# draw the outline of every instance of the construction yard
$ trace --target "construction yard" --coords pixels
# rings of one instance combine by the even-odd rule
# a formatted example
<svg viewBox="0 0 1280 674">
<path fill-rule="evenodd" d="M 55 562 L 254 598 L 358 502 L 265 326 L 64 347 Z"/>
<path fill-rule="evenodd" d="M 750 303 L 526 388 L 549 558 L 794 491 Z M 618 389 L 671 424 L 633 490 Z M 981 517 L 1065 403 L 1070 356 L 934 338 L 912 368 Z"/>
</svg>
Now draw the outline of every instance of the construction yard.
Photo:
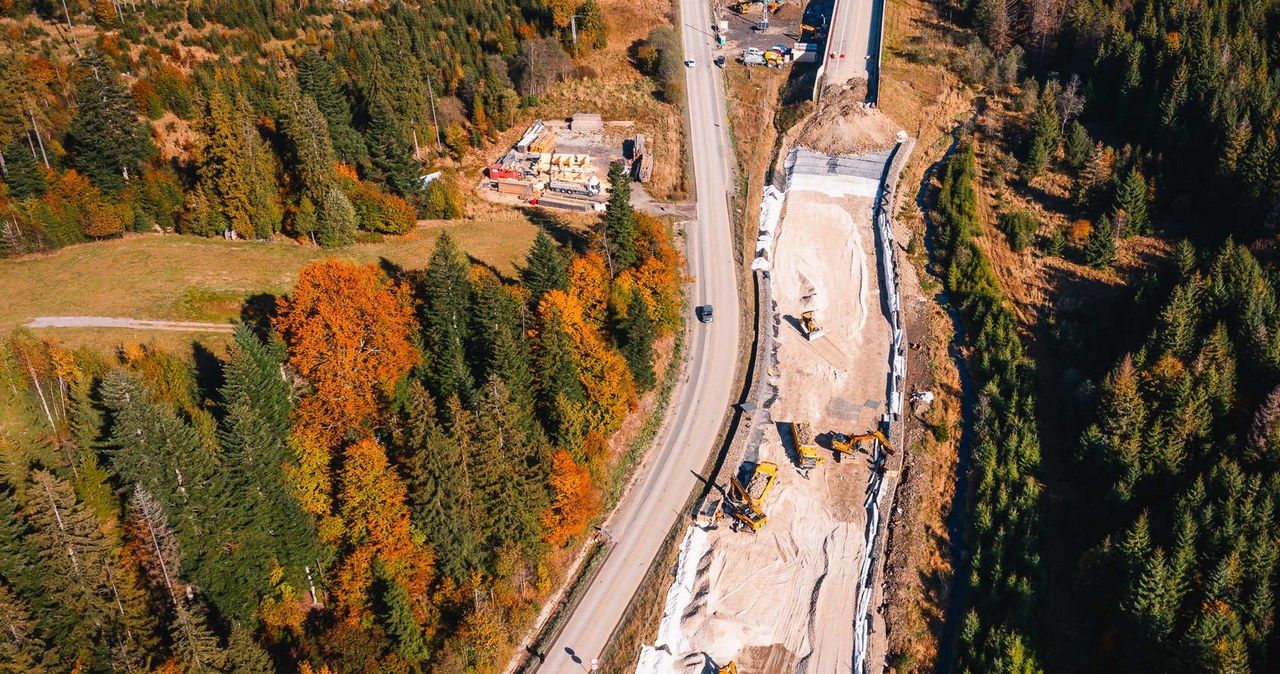
<svg viewBox="0 0 1280 674">
<path fill-rule="evenodd" d="M 475 190 L 487 200 L 512 206 L 531 205 L 580 212 L 603 212 L 607 194 L 607 178 L 610 164 L 622 162 L 631 178 L 642 183 L 649 182 L 656 161 L 644 134 L 635 133 L 633 121 L 604 121 L 599 114 L 577 113 L 568 120 L 538 120 L 528 127 L 514 145 L 485 169 Z"/>
<path fill-rule="evenodd" d="M 777 465 L 776 479 L 757 505 L 767 519 L 753 534 L 746 520 L 733 517 L 736 487 L 730 487 L 725 516 L 709 531 L 691 531 L 685 545 L 696 558 L 682 560 L 688 594 L 676 616 L 667 616 L 657 643 L 668 648 L 677 672 L 702 672 L 709 662 L 721 667 L 732 660 L 743 672 L 830 672 L 855 670 L 854 627 L 859 602 L 868 528 L 866 499 L 873 472 L 883 469 L 872 458 L 883 445 L 874 441 L 852 442 L 849 453 L 833 451 L 836 434 L 855 436 L 880 429 L 887 411 L 892 333 L 882 301 L 873 213 L 876 180 L 838 176 L 831 187 L 812 179 L 793 185 L 765 255 L 772 262 L 768 280 L 776 318 L 776 365 L 765 364 L 768 389 L 777 395 L 741 429 L 725 469 L 746 485 L 755 466 Z M 867 173 L 889 157 L 884 152 L 866 158 Z M 803 454 L 815 455 L 821 462 L 806 471 Z M 814 326 L 805 321 L 805 312 L 813 312 Z M 659 666 L 639 671 L 667 671 Z"/>
</svg>

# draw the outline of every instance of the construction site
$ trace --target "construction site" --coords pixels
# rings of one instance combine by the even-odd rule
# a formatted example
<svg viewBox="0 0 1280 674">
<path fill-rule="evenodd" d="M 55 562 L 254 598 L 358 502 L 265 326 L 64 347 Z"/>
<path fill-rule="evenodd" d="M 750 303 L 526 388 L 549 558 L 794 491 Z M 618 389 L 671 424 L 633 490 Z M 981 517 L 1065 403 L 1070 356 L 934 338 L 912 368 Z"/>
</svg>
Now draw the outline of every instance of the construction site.
<svg viewBox="0 0 1280 674">
<path fill-rule="evenodd" d="M 881 178 L 892 158 L 896 137 L 883 132 L 889 125 L 877 120 L 845 141 L 874 151 L 843 158 L 795 148 L 785 159 L 786 190 L 768 189 L 754 267 L 760 285 L 762 344 L 758 347 L 753 392 L 716 486 L 699 505 L 686 539 L 656 646 L 642 654 L 640 672 L 705 672 L 730 665 L 743 672 L 853 672 L 870 647 L 865 619 L 872 592 L 866 584 L 879 518 L 874 503 L 883 479 L 897 475 L 889 429 L 901 405 L 901 394 L 893 380 L 896 332 L 883 284 L 886 272 L 875 217 Z"/>
<path fill-rule="evenodd" d="M 654 158 L 647 146 L 645 134 L 633 133 L 631 122 L 605 122 L 598 113 L 577 113 L 568 120 L 536 120 L 524 133 L 511 149 L 485 169 L 485 176 L 477 188 L 485 197 L 493 201 L 515 205 L 539 206 L 577 212 L 602 212 L 607 198 L 607 178 L 609 166 L 615 161 L 622 162 L 631 178 L 644 184 L 652 175 Z"/>
</svg>

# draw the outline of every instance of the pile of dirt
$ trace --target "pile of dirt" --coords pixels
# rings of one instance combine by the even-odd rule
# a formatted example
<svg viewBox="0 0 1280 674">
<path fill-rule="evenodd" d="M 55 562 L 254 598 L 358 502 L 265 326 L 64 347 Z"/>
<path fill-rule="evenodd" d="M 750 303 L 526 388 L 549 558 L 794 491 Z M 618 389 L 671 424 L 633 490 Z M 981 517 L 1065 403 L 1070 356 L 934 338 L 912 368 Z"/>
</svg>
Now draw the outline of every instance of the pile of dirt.
<svg viewBox="0 0 1280 674">
<path fill-rule="evenodd" d="M 868 107 L 865 101 L 866 93 L 864 81 L 856 80 L 853 86 L 825 95 L 818 109 L 804 122 L 795 138 L 795 144 L 829 155 L 853 155 L 881 151 L 892 147 L 896 142 L 896 135 L 900 127 L 877 109 Z"/>
</svg>

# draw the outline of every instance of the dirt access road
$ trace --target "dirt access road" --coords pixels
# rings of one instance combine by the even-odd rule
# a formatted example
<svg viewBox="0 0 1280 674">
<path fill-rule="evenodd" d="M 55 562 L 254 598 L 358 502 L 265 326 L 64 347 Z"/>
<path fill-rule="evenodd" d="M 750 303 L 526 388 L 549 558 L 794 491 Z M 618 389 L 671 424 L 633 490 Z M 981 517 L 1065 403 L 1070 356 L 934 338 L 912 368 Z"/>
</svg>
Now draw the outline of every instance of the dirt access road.
<svg viewBox="0 0 1280 674">
<path fill-rule="evenodd" d="M 685 55 L 696 63 L 687 70 L 687 102 L 696 189 L 697 221 L 689 226 L 687 256 L 695 281 L 688 295 L 691 304 L 713 304 L 717 320 L 709 324 L 693 323 L 686 369 L 669 408 L 672 412 L 657 442 L 638 470 L 636 480 L 606 525 L 618 542 L 559 636 L 548 648 L 538 674 L 581 674 L 593 657 L 598 657 L 625 611 L 669 530 L 678 519 L 689 516 L 683 507 L 691 492 L 701 484 L 695 476 L 707 462 L 730 404 L 740 344 L 739 325 L 740 311 L 727 195 L 733 184 L 729 163 L 731 147 L 725 127 L 724 85 L 721 71 L 713 65 L 711 19 L 706 0 L 681 0 L 681 25 Z"/>
<path fill-rule="evenodd" d="M 52 316 L 36 318 L 26 324 L 27 328 L 122 328 L 148 330 L 229 333 L 235 331 L 235 326 L 227 323 L 207 323 L 106 317 L 88 316 Z"/>
</svg>

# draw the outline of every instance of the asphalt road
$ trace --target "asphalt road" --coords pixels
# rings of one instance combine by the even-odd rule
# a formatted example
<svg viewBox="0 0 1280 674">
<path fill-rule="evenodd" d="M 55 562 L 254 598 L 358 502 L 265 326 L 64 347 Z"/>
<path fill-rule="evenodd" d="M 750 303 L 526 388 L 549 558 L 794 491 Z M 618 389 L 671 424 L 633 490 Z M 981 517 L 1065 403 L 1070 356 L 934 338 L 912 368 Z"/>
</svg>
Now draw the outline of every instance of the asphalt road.
<svg viewBox="0 0 1280 674">
<path fill-rule="evenodd" d="M 706 465 L 729 407 L 740 345 L 739 322 L 741 309 L 737 295 L 727 193 L 732 186 L 722 73 L 714 64 L 710 11 L 706 0 L 681 0 L 681 20 L 685 58 L 693 58 L 695 65 L 687 69 L 687 101 L 696 189 L 696 221 L 688 226 L 688 260 L 694 283 L 688 299 L 691 305 L 713 304 L 715 321 L 702 325 L 690 314 L 692 330 L 688 344 L 689 374 L 672 397 L 666 431 L 640 468 L 640 477 L 606 525 L 617 544 L 558 638 L 548 649 L 539 674 L 581 673 L 588 670 L 592 658 L 598 657 L 615 626 L 619 623 L 664 538 L 677 519 L 689 517 L 683 505 L 694 488 L 702 485 L 694 475 Z"/>
<path fill-rule="evenodd" d="M 840 86 L 855 78 L 869 79 L 869 71 L 874 70 L 878 58 L 880 17 L 883 10 L 883 0 L 837 0 L 827 48 L 827 66 L 824 77 L 826 86 Z"/>
</svg>

